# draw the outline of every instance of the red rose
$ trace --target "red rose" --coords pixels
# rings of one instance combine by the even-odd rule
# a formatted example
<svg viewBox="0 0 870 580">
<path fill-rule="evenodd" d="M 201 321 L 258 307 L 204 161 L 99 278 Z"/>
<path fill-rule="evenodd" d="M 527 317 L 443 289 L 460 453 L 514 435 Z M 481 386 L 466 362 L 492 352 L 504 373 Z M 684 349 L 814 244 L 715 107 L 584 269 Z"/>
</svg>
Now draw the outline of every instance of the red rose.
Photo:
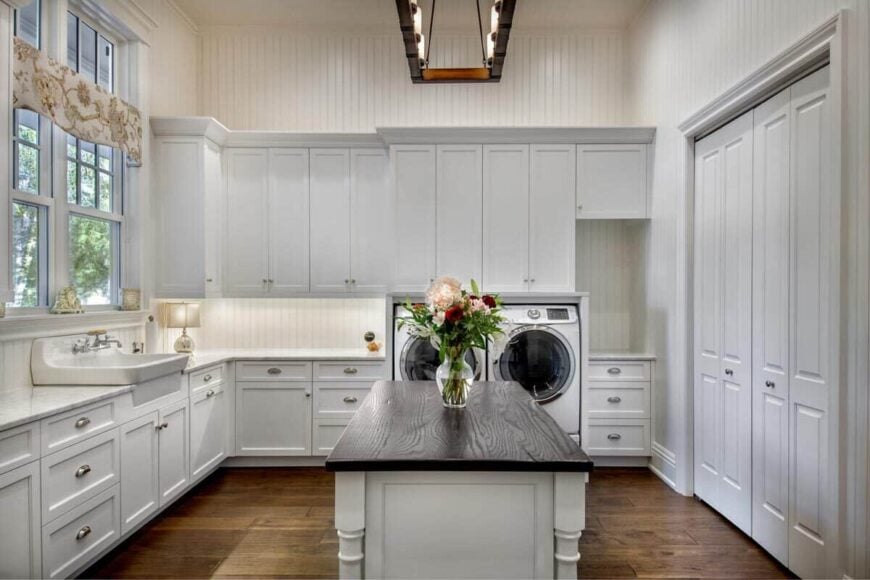
<svg viewBox="0 0 870 580">
<path fill-rule="evenodd" d="M 468 296 L 468 300 L 470 301 L 479 299 L 478 296 L 471 294 L 469 295 Z"/>
<path fill-rule="evenodd" d="M 496 301 L 494 297 L 490 295 L 483 295 L 482 300 L 487 307 L 491 308 L 495 308 L 496 306 Z"/>
<path fill-rule="evenodd" d="M 451 323 L 455 323 L 459 321 L 463 318 L 464 314 L 462 307 L 458 305 L 454 305 L 448 309 L 445 313 L 445 320 Z"/>
</svg>

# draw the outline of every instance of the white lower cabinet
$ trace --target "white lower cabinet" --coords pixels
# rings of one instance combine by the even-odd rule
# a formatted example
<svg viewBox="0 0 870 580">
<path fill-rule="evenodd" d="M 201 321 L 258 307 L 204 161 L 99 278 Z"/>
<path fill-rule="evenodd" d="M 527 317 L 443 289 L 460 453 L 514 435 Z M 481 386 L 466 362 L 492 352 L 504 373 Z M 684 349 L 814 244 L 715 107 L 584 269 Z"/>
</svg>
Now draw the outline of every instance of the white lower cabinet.
<svg viewBox="0 0 870 580">
<path fill-rule="evenodd" d="M 159 459 L 158 463 L 160 504 L 161 507 L 169 503 L 186 490 L 189 483 L 189 451 L 188 428 L 189 415 L 188 400 L 184 399 L 160 410 L 157 428 L 159 430 L 158 445 Z"/>
<path fill-rule="evenodd" d="M 35 461 L 0 475 L 0 514 L 2 514 L 2 527 L 0 527 L 0 578 L 38 578 L 42 577 L 41 562 L 42 558 L 41 551 L 40 474 L 40 461 Z"/>
<path fill-rule="evenodd" d="M 640 359 L 617 359 L 607 356 L 590 355 L 589 377 L 584 388 L 583 408 L 588 424 L 583 446 L 589 456 L 609 456 L 618 457 L 635 456 L 642 457 L 651 455 L 651 414 L 653 361 Z"/>
<path fill-rule="evenodd" d="M 191 397 L 190 402 L 190 448 L 191 452 L 190 473 L 191 482 L 197 481 L 219 464 L 227 455 L 226 435 L 228 422 L 227 409 L 227 396 L 223 385 L 216 385 Z"/>
<path fill-rule="evenodd" d="M 237 383 L 237 408 L 236 427 L 237 455 L 286 456 L 311 455 L 311 390 L 311 382 L 275 381 L 246 381 Z"/>
<path fill-rule="evenodd" d="M 319 456 L 327 456 L 333 449 L 349 423 L 349 419 L 314 419 L 313 426 L 313 448 L 312 455 Z"/>
<path fill-rule="evenodd" d="M 159 506 L 159 449 L 158 412 L 156 411 L 122 425 L 120 432 L 121 466 L 121 532 L 127 533 L 156 511 Z"/>
</svg>

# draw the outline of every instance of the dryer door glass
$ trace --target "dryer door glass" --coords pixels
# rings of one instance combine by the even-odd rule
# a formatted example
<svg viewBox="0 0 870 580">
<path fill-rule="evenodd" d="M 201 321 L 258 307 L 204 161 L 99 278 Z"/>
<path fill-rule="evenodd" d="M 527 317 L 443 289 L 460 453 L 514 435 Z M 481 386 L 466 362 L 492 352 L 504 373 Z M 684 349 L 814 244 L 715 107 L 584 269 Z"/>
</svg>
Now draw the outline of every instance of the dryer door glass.
<svg viewBox="0 0 870 580">
<path fill-rule="evenodd" d="M 531 394 L 537 401 L 544 402 L 556 397 L 566 389 L 573 374 L 571 352 L 564 340 L 550 332 L 537 329 L 530 329 L 518 333 L 509 340 L 497 363 L 499 374 L 502 379 L 517 382 Z"/>
<path fill-rule="evenodd" d="M 409 339 L 403 351 L 400 364 L 402 380 L 434 381 L 437 368 L 440 364 L 438 350 L 434 348 L 428 340 L 414 337 Z M 473 351 L 469 350 L 466 355 L 466 361 L 475 371 L 475 378 L 480 379 L 481 365 Z"/>
</svg>

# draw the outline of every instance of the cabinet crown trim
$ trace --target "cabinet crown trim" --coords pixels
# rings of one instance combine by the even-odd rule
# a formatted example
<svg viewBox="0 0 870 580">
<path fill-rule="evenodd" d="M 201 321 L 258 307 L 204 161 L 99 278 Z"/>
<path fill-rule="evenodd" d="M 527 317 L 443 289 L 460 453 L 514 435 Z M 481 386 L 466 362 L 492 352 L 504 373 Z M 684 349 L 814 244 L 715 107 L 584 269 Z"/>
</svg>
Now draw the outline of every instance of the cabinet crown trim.
<svg viewBox="0 0 870 580">
<path fill-rule="evenodd" d="M 535 143 L 558 144 L 604 144 L 651 143 L 655 135 L 655 127 L 458 127 L 415 127 L 387 128 L 382 127 L 375 130 L 386 145 L 401 144 L 502 144 L 522 144 Z"/>
</svg>

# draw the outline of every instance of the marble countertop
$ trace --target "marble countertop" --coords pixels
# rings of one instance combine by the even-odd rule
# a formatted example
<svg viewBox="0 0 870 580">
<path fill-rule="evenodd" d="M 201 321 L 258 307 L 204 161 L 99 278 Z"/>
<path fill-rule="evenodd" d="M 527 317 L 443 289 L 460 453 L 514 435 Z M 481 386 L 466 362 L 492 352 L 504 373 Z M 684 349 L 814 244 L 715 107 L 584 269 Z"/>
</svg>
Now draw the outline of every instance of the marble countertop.
<svg viewBox="0 0 870 580">
<path fill-rule="evenodd" d="M 60 413 L 95 402 L 113 397 L 133 390 L 133 384 L 124 386 L 62 386 L 26 387 L 0 393 L 0 430 L 4 430 Z"/>
<path fill-rule="evenodd" d="M 611 361 L 615 360 L 642 361 L 656 360 L 657 356 L 650 354 L 625 351 L 608 351 L 604 352 L 589 352 L 589 361 Z"/>
<path fill-rule="evenodd" d="M 304 349 L 233 349 L 196 351 L 183 372 L 190 373 L 217 364 L 235 360 L 351 360 L 356 361 L 363 360 L 384 361 L 385 357 L 383 349 L 379 352 L 372 353 L 363 348 L 308 348 Z"/>
</svg>

